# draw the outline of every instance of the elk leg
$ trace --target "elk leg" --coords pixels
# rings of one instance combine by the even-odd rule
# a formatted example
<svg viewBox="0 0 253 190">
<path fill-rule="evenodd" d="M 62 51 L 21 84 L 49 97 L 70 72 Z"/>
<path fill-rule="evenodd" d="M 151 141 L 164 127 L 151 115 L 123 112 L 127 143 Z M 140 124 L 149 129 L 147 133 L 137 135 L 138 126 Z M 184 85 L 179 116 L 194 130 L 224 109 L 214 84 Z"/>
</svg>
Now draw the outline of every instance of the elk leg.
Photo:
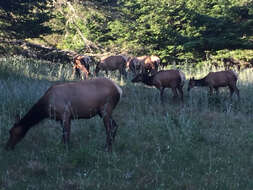
<svg viewBox="0 0 253 190">
<path fill-rule="evenodd" d="M 115 141 L 115 137 L 117 132 L 118 126 L 113 118 L 111 118 L 112 134 L 112 141 L 114 142 Z"/>
<path fill-rule="evenodd" d="M 172 88 L 173 95 L 174 93 L 173 99 L 175 99 L 179 96 L 178 95 L 176 88 Z"/>
<path fill-rule="evenodd" d="M 217 87 L 215 87 L 215 90 L 218 97 L 219 94 L 219 88 Z"/>
<path fill-rule="evenodd" d="M 123 73 L 122 74 L 122 69 L 119 69 L 120 77 L 121 80 L 121 77 Z"/>
<path fill-rule="evenodd" d="M 213 95 L 213 86 L 209 86 L 210 91 L 209 92 L 210 95 Z"/>
<path fill-rule="evenodd" d="M 97 65 L 95 69 L 95 76 L 97 76 L 100 70 L 99 66 Z"/>
<path fill-rule="evenodd" d="M 82 69 L 82 70 L 84 78 L 84 79 L 88 79 L 89 72 L 88 71 L 84 66 Z"/>
<path fill-rule="evenodd" d="M 135 77 L 139 72 L 140 74 L 140 69 L 142 68 L 138 67 L 140 66 L 134 65 L 134 73 Z"/>
<path fill-rule="evenodd" d="M 160 99 L 163 104 L 163 99 L 164 87 L 160 87 L 162 88 L 159 88 L 160 92 Z"/>
<path fill-rule="evenodd" d="M 182 86 L 180 86 L 179 88 L 178 86 L 178 91 L 180 95 L 181 100 L 183 103 L 183 93 Z"/>
<path fill-rule="evenodd" d="M 73 69 L 72 76 L 70 77 L 74 78 L 74 74 L 76 78 L 81 78 L 80 69 L 78 67 L 74 66 Z"/>
<path fill-rule="evenodd" d="M 236 92 L 238 99 L 240 99 L 239 91 L 237 87 L 235 86 L 229 86 L 230 94 L 230 98 L 232 98 L 234 92 Z"/>
<path fill-rule="evenodd" d="M 113 141 L 112 136 L 113 136 L 112 133 L 113 124 L 115 123 L 116 125 L 116 123 L 112 121 L 111 114 L 112 116 L 112 111 L 108 106 L 108 105 L 104 107 L 101 107 L 99 113 L 100 117 L 104 118 L 103 119 L 104 124 L 106 131 L 106 136 L 107 134 L 106 141 L 106 148 L 108 152 L 111 152 L 112 150 L 112 139 Z"/>
<path fill-rule="evenodd" d="M 240 95 L 239 90 L 235 85 L 235 88 L 234 88 L 236 95 L 237 93 L 238 100 L 240 100 Z"/>
<path fill-rule="evenodd" d="M 229 86 L 230 94 L 230 98 L 232 98 L 234 92 L 234 88 L 231 86 Z"/>
<path fill-rule="evenodd" d="M 75 74 L 77 78 L 81 78 L 81 72 L 79 68 L 77 66 L 75 69 Z"/>
<path fill-rule="evenodd" d="M 106 142 L 106 148 L 108 152 L 111 152 L 112 150 L 112 135 L 111 124 L 110 117 L 106 114 L 103 118 L 104 125 L 106 129 L 106 135 L 107 133 Z"/>
<path fill-rule="evenodd" d="M 123 77 L 124 76 L 126 79 L 127 77 L 127 73 L 124 67 L 122 70 Z"/>
<path fill-rule="evenodd" d="M 67 119 L 64 119 L 61 121 L 63 129 L 63 134 L 62 139 L 63 137 L 63 143 L 65 144 L 69 144 L 70 134 L 71 129 L 70 126 L 71 122 L 70 118 L 65 118 Z"/>
<path fill-rule="evenodd" d="M 89 73 L 86 73 L 85 71 L 84 75 L 84 79 L 88 79 Z"/>
<path fill-rule="evenodd" d="M 120 73 L 120 79 L 122 74 L 126 79 L 127 75 L 126 71 L 124 67 L 122 67 L 122 69 L 121 67 L 119 71 Z"/>
</svg>

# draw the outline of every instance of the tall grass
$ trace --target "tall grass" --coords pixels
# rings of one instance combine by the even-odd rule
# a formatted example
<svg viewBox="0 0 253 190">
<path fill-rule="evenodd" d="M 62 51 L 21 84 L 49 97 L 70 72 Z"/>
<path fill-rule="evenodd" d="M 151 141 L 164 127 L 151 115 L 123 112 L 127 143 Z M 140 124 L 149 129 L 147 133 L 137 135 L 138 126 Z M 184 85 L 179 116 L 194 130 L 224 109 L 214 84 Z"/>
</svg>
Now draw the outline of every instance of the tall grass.
<svg viewBox="0 0 253 190">
<path fill-rule="evenodd" d="M 89 120 L 72 121 L 71 145 L 69 149 L 65 149 L 61 142 L 62 129 L 59 123 L 49 120 L 45 120 L 30 130 L 24 139 L 19 143 L 14 151 L 7 152 L 2 149 L 8 138 L 8 130 L 12 127 L 16 113 L 23 116 L 29 109 L 44 93 L 49 86 L 56 83 L 71 80 L 72 67 L 19 57 L 0 59 L 0 175 L 0 189 L 113 189 L 194 189 L 220 189 L 224 190 L 253 189 L 253 134 L 252 129 L 253 99 L 253 80 L 252 71 L 248 70 L 241 72 L 239 76 L 238 87 L 241 93 L 241 101 L 228 98 L 229 93 L 227 89 L 222 90 L 219 97 L 208 97 L 207 89 L 201 88 L 194 89 L 188 94 L 185 87 L 185 103 L 173 102 L 171 90 L 166 90 L 164 96 L 165 102 L 163 106 L 160 102 L 158 90 L 139 84 L 134 85 L 128 80 L 119 80 L 116 75 L 109 76 L 123 87 L 123 97 L 113 114 L 119 128 L 113 148 L 113 153 L 109 154 L 104 151 L 105 133 L 103 123 L 99 117 L 95 117 Z M 188 78 L 192 76 L 201 77 L 208 73 L 209 69 L 193 70 L 183 70 Z"/>
</svg>

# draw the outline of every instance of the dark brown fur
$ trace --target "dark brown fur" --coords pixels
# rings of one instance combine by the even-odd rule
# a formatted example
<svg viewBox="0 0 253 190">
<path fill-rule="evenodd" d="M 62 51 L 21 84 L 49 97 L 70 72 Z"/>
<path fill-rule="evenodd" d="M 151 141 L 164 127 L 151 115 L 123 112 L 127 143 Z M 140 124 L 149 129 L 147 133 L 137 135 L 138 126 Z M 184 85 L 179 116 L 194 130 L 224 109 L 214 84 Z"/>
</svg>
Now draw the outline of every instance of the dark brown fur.
<svg viewBox="0 0 253 190">
<path fill-rule="evenodd" d="M 100 63 L 98 63 L 95 69 L 95 74 L 98 75 L 99 71 L 102 70 L 104 70 L 108 75 L 108 71 L 111 71 L 118 70 L 120 74 L 121 77 L 122 73 L 125 77 L 127 76 L 126 69 L 127 58 L 125 56 L 119 55 L 115 55 L 117 56 L 111 56 L 107 57 L 104 59 L 102 59 Z"/>
<path fill-rule="evenodd" d="M 240 98 L 239 93 L 239 91 L 236 85 L 238 78 L 237 74 L 231 70 L 225 70 L 227 71 L 211 72 L 208 75 L 201 79 L 197 80 L 196 80 L 193 78 L 190 79 L 188 86 L 188 91 L 190 91 L 190 89 L 196 86 L 204 86 L 209 87 L 211 96 L 213 93 L 213 89 L 215 89 L 218 94 L 219 92 L 219 88 L 228 86 L 230 90 L 230 96 L 231 98 L 233 94 L 235 91 L 239 99 Z"/>
<path fill-rule="evenodd" d="M 143 63 L 144 65 L 145 59 L 149 56 L 143 56 L 139 57 L 134 57 L 129 60 L 127 64 L 129 68 L 129 70 L 133 72 L 135 75 L 139 73 L 141 70 Z"/>
<path fill-rule="evenodd" d="M 164 71 L 160 71 L 155 74 L 151 76 L 150 76 L 147 74 L 143 73 L 139 74 L 133 79 L 132 80 L 133 83 L 139 82 L 143 82 L 145 84 L 151 86 L 155 86 L 159 91 L 160 89 L 160 98 L 163 103 L 163 93 L 165 88 L 172 88 L 173 94 L 174 94 L 174 98 L 177 98 L 178 96 L 178 92 L 179 92 L 181 100 L 183 101 L 183 87 L 185 78 L 184 74 L 180 71 L 176 70 L 162 70 Z"/>
<path fill-rule="evenodd" d="M 147 56 L 135 57 L 130 59 L 127 64 L 129 68 L 135 75 L 141 72 L 142 73 L 149 73 L 153 74 L 157 72 L 158 71 L 158 67 L 160 63 L 160 58 L 156 56 L 152 55 L 151 56 Z"/>
<path fill-rule="evenodd" d="M 64 143 L 69 143 L 71 119 L 87 119 L 93 117 L 98 114 L 103 119 L 106 130 L 107 136 L 106 144 L 109 151 L 111 151 L 112 143 L 116 134 L 117 129 L 117 125 L 112 117 L 112 113 L 118 102 L 123 91 L 111 80 L 104 78 L 97 78 L 97 79 L 81 81 L 56 85 L 50 87 L 47 91 L 20 121 L 16 122 L 10 131 L 10 137 L 6 145 L 6 149 L 14 149 L 15 145 L 24 137 L 28 130 L 41 121 L 46 118 L 50 118 L 61 122 L 63 129 L 63 139 Z"/>
</svg>

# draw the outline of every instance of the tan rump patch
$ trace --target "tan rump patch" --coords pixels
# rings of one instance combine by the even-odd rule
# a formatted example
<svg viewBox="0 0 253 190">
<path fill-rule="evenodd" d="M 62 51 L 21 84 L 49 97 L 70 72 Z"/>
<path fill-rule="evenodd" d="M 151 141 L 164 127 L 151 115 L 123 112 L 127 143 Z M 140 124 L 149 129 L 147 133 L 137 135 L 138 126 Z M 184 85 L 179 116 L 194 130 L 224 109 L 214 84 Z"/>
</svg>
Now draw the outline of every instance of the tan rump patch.
<svg viewBox="0 0 253 190">
<path fill-rule="evenodd" d="M 115 86 L 117 89 L 120 95 L 120 99 L 122 97 L 123 91 L 122 90 L 116 82 L 112 81 Z"/>
</svg>

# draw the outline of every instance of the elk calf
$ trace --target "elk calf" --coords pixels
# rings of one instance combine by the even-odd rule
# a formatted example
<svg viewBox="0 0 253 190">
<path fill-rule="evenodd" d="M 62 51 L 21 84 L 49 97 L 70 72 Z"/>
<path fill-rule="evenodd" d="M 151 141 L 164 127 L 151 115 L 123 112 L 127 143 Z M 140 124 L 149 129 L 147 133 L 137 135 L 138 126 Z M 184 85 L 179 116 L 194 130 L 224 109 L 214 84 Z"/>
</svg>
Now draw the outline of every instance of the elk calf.
<svg viewBox="0 0 253 190">
<path fill-rule="evenodd" d="M 192 90 L 190 89 L 196 86 L 204 86 L 209 87 L 211 96 L 213 93 L 213 89 L 215 89 L 218 95 L 219 91 L 219 88 L 228 86 L 230 91 L 230 99 L 235 91 L 237 95 L 240 100 L 239 91 L 236 85 L 238 78 L 238 74 L 231 70 L 225 70 L 227 71 L 211 72 L 208 75 L 201 79 L 197 80 L 194 79 L 194 77 L 190 79 L 188 86 L 188 91 Z"/>
<path fill-rule="evenodd" d="M 13 149 L 17 143 L 21 140 L 32 127 L 44 119 L 49 118 L 60 121 L 63 127 L 63 143 L 69 143 L 71 127 L 71 120 L 76 119 L 86 119 L 91 118 L 98 114 L 103 120 L 106 130 L 107 138 L 106 143 L 108 151 L 112 151 L 112 143 L 115 137 L 118 126 L 112 117 L 112 113 L 114 109 L 119 101 L 122 94 L 122 90 L 117 84 L 110 80 L 105 78 L 98 78 L 96 79 L 74 82 L 55 85 L 49 88 L 46 92 L 21 120 L 17 121 L 10 130 L 10 136 L 5 148 L 6 150 Z"/>
<path fill-rule="evenodd" d="M 139 82 L 143 82 L 145 84 L 151 86 L 155 86 L 159 91 L 160 89 L 160 97 L 162 103 L 163 101 L 163 93 L 165 88 L 172 88 L 172 91 L 174 95 L 174 99 L 178 97 L 178 93 L 179 91 L 181 101 L 183 101 L 183 86 L 185 81 L 185 77 L 184 73 L 178 70 L 163 70 L 161 71 L 160 71 L 151 76 L 147 75 L 149 74 L 143 73 L 139 74 L 134 78 L 132 80 L 133 83 Z"/>
</svg>

